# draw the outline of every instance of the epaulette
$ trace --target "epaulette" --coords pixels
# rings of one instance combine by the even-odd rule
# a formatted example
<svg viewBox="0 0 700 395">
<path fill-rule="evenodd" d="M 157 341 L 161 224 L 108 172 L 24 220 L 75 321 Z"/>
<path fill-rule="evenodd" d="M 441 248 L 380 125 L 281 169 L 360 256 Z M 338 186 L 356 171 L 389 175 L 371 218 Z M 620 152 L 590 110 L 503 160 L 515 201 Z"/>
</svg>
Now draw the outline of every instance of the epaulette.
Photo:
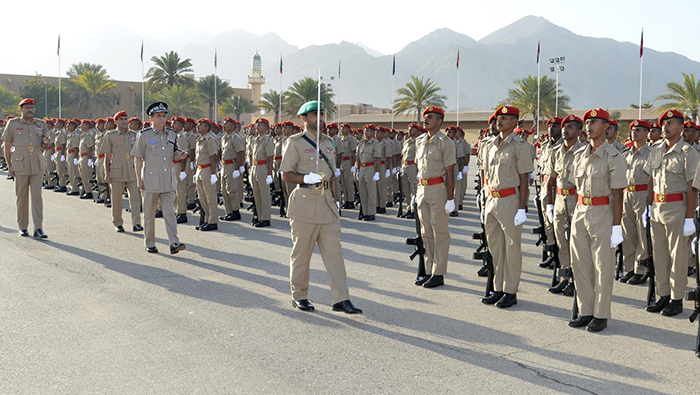
<svg viewBox="0 0 700 395">
<path fill-rule="evenodd" d="M 584 144 L 583 146 L 578 149 L 574 152 L 576 154 L 584 152 L 587 149 L 588 145 L 589 144 Z"/>
<path fill-rule="evenodd" d="M 514 141 L 520 143 L 518 144 L 522 144 L 526 142 L 525 139 L 524 139 L 518 135 L 514 135 L 513 139 Z"/>
<path fill-rule="evenodd" d="M 607 148 L 607 152 L 609 153 L 611 157 L 615 157 L 621 153 L 618 150 L 612 146 L 609 145 L 609 146 L 605 148 Z"/>
<path fill-rule="evenodd" d="M 682 151 L 687 152 L 694 148 L 684 141 L 682 141 L 686 144 L 682 145 L 681 150 L 684 150 Z"/>
</svg>

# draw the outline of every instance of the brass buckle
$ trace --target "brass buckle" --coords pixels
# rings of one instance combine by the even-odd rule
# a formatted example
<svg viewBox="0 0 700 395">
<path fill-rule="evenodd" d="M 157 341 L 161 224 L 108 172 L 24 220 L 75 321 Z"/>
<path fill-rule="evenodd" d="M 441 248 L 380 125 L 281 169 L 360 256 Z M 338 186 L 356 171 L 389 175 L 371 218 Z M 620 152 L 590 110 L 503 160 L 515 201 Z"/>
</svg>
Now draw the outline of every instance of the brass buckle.
<svg viewBox="0 0 700 395">
<path fill-rule="evenodd" d="M 666 195 L 660 194 L 658 194 L 657 197 L 657 201 L 660 202 L 666 202 Z"/>
<path fill-rule="evenodd" d="M 491 196 L 495 198 L 500 198 L 501 196 L 500 191 L 492 190 L 491 191 Z"/>
<path fill-rule="evenodd" d="M 566 188 L 568 189 L 562 189 L 562 196 L 570 196 L 570 189 Z"/>
<path fill-rule="evenodd" d="M 421 179 L 420 182 L 421 185 L 426 186 L 428 185 L 428 180 L 426 179 Z"/>
<path fill-rule="evenodd" d="M 323 193 L 327 188 L 328 190 L 327 186 L 330 184 L 325 180 L 326 174 L 325 176 L 325 172 L 322 176 L 322 180 L 318 184 L 314 184 L 313 188 L 314 188 L 315 191 L 319 191 L 319 190 Z"/>
<path fill-rule="evenodd" d="M 628 191 L 631 192 L 636 192 L 636 185 L 632 185 L 628 186 Z"/>
<path fill-rule="evenodd" d="M 592 198 L 590 197 L 583 197 L 583 204 L 589 206 L 593 205 L 592 204 Z"/>
</svg>

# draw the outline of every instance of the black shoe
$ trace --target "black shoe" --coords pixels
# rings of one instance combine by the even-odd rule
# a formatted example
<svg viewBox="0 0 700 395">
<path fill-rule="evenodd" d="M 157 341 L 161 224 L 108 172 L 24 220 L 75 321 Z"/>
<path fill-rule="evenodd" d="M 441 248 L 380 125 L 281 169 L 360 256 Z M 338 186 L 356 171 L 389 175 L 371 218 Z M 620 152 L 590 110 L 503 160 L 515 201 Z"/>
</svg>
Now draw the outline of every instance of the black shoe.
<svg viewBox="0 0 700 395">
<path fill-rule="evenodd" d="M 204 225 L 198 230 L 203 231 L 211 231 L 218 230 L 218 224 L 212 224 L 208 223 Z"/>
<path fill-rule="evenodd" d="M 93 199 L 92 194 L 91 194 L 86 193 L 82 195 L 78 198 L 81 199 Z"/>
<path fill-rule="evenodd" d="M 386 212 L 386 208 L 384 208 L 378 207 L 376 211 L 376 213 L 381 214 L 387 213 Z"/>
<path fill-rule="evenodd" d="M 504 293 L 503 297 L 496 303 L 496 307 L 501 308 L 508 308 L 517 305 L 517 298 L 516 294 L 514 294 Z"/>
<path fill-rule="evenodd" d="M 432 275 L 423 285 L 424 288 L 434 288 L 445 285 L 444 284 L 444 276 L 442 275 Z"/>
<path fill-rule="evenodd" d="M 105 203 L 105 200 L 101 198 L 100 198 L 94 201 L 96 202 L 94 203 L 101 204 Z"/>
<path fill-rule="evenodd" d="M 105 205 L 107 208 L 111 208 L 112 206 L 111 199 L 106 199 L 105 204 Z"/>
<path fill-rule="evenodd" d="M 487 277 L 488 275 L 488 270 L 486 266 L 483 266 L 478 270 L 477 275 L 480 277 Z"/>
<path fill-rule="evenodd" d="M 461 210 L 459 211 L 463 210 L 463 205 L 458 205 L 458 210 Z"/>
<path fill-rule="evenodd" d="M 563 279 L 560 283 L 553 287 L 548 288 L 548 291 L 554 294 L 559 294 L 563 293 L 563 290 L 567 287 L 569 283 L 569 279 Z"/>
<path fill-rule="evenodd" d="M 449 215 L 449 217 L 458 217 L 458 211 L 454 210 L 456 211 L 451 212 Z"/>
<path fill-rule="evenodd" d="M 135 224 L 132 229 L 134 232 L 143 231 L 143 227 L 139 224 Z"/>
<path fill-rule="evenodd" d="M 9 176 L 9 175 L 5 178 L 8 180 L 14 180 L 14 177 L 13 176 Z"/>
<path fill-rule="evenodd" d="M 293 307 L 294 307 L 302 311 L 314 311 L 315 309 L 312 303 L 307 299 L 302 299 L 298 300 L 293 300 L 292 303 Z"/>
<path fill-rule="evenodd" d="M 64 193 L 68 191 L 67 190 L 66 186 L 57 186 L 54 190 L 54 192 Z"/>
<path fill-rule="evenodd" d="M 646 282 L 646 278 L 642 275 L 638 274 L 634 274 L 627 282 L 627 284 L 636 285 L 643 284 Z"/>
<path fill-rule="evenodd" d="M 79 193 L 75 191 L 70 191 L 72 192 L 66 192 L 66 195 L 69 196 L 78 196 L 79 194 Z"/>
<path fill-rule="evenodd" d="M 600 332 L 607 328 L 607 319 L 600 319 L 593 317 L 586 327 L 587 332 Z"/>
<path fill-rule="evenodd" d="M 209 224 L 205 222 L 205 223 L 195 226 L 195 230 L 199 230 L 198 231 L 205 226 Z"/>
<path fill-rule="evenodd" d="M 687 274 L 689 277 L 694 275 L 695 273 L 695 267 L 688 267 L 688 271 Z"/>
<path fill-rule="evenodd" d="M 125 231 L 124 227 L 122 226 L 124 225 L 118 225 L 120 226 L 116 226 L 115 229 L 117 233 L 124 233 Z"/>
<path fill-rule="evenodd" d="M 43 231 L 42 229 L 38 228 L 34 230 L 33 237 L 35 238 L 42 239 L 46 239 L 47 237 L 47 236 Z M 682 309 L 682 306 L 681 307 Z"/>
<path fill-rule="evenodd" d="M 344 206 L 342 207 L 345 209 L 354 209 L 355 207 L 354 203 L 352 202 L 345 202 Z"/>
<path fill-rule="evenodd" d="M 415 214 L 412 212 L 407 213 L 404 217 L 406 219 L 415 219 Z"/>
<path fill-rule="evenodd" d="M 158 249 L 154 246 L 155 247 L 146 247 L 146 251 L 149 253 L 158 253 Z"/>
<path fill-rule="evenodd" d="M 573 281 L 571 281 L 562 291 L 562 293 L 564 296 L 571 297 L 574 295 L 575 291 L 575 286 Z"/>
<path fill-rule="evenodd" d="M 365 215 L 359 214 L 357 218 L 357 220 L 364 220 L 364 216 Z"/>
<path fill-rule="evenodd" d="M 683 312 L 683 303 L 681 299 L 677 299 L 679 300 L 671 300 L 669 304 L 661 311 L 661 315 L 669 317 L 675 316 Z"/>
<path fill-rule="evenodd" d="M 415 285 L 420 286 L 421 286 L 430 279 L 431 276 L 429 275 L 425 275 L 425 276 L 417 278 L 414 282 Z"/>
<path fill-rule="evenodd" d="M 155 218 L 162 218 L 163 216 L 163 212 L 160 210 L 156 210 L 155 214 Z"/>
<path fill-rule="evenodd" d="M 490 295 L 492 296 L 482 298 L 481 301 L 482 303 L 491 305 L 496 303 L 503 297 L 504 293 L 501 291 L 495 291 Z"/>
<path fill-rule="evenodd" d="M 178 214 L 176 217 L 176 223 L 187 223 L 188 221 L 187 215 L 185 214 Z"/>
<path fill-rule="evenodd" d="M 543 268 L 552 269 L 555 262 L 553 256 L 550 256 L 544 261 L 540 263 L 539 262 L 539 267 Z"/>
<path fill-rule="evenodd" d="M 177 242 L 170 245 L 170 254 L 176 254 L 181 251 L 185 250 L 186 247 L 185 244 Z"/>
<path fill-rule="evenodd" d="M 568 325 L 571 327 L 577 328 L 586 326 L 592 321 L 594 317 L 591 315 L 587 315 L 589 316 L 580 316 L 573 320 L 569 321 Z"/>
<path fill-rule="evenodd" d="M 363 218 L 364 221 L 374 221 L 375 219 L 375 215 L 365 215 Z"/>
<path fill-rule="evenodd" d="M 661 296 L 658 301 L 651 305 L 646 307 L 646 312 L 658 313 L 665 309 L 671 300 L 669 295 L 666 296 Z"/>
<path fill-rule="evenodd" d="M 267 227 L 271 226 L 271 222 L 268 220 L 262 220 L 264 221 L 260 221 L 254 224 L 253 226 L 258 228 L 263 227 Z"/>
<path fill-rule="evenodd" d="M 26 230 L 19 230 L 19 235 L 22 237 L 27 237 L 28 235 L 28 231 Z"/>
<path fill-rule="evenodd" d="M 635 274 L 633 270 L 628 272 L 625 275 L 618 279 L 619 282 L 623 283 L 627 283 Z"/>
<path fill-rule="evenodd" d="M 241 220 L 241 215 L 239 210 L 237 210 L 230 213 L 225 216 L 219 217 L 220 220 L 227 221 L 234 221 Z"/>
<path fill-rule="evenodd" d="M 392 208 L 393 207 L 393 203 L 391 202 L 386 202 L 386 205 L 384 205 L 388 208 Z"/>
<path fill-rule="evenodd" d="M 333 312 L 334 311 L 342 311 L 348 314 L 361 314 L 362 310 L 355 307 L 350 300 L 346 300 L 334 304 L 332 307 Z"/>
<path fill-rule="evenodd" d="M 42 188 L 46 190 L 51 190 L 55 188 L 55 187 L 48 185 L 46 185 Z"/>
<path fill-rule="evenodd" d="M 196 208 L 196 204 L 194 203 L 189 203 L 187 206 L 187 210 L 194 210 Z"/>
</svg>

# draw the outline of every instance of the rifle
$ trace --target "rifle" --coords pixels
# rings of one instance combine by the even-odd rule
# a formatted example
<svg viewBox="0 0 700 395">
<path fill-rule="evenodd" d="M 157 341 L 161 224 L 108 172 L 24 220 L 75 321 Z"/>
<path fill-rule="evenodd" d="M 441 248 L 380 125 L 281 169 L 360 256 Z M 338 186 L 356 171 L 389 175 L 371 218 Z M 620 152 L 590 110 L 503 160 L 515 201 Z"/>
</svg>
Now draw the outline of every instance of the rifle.
<svg viewBox="0 0 700 395">
<path fill-rule="evenodd" d="M 286 198 L 284 194 L 284 182 L 282 178 L 281 173 L 280 171 L 277 172 L 280 188 L 280 203 L 279 208 L 280 206 L 279 215 L 281 217 L 285 217 L 286 215 Z"/>
<path fill-rule="evenodd" d="M 647 293 L 646 307 L 648 307 L 654 303 L 656 298 L 655 291 L 655 270 L 653 260 L 653 250 L 650 226 L 650 213 L 648 213 L 647 223 L 645 229 L 646 230 L 647 250 L 648 254 L 646 258 L 639 259 L 638 264 L 646 268 L 645 273 L 642 279 L 643 282 L 649 279 L 649 283 Z"/>
<path fill-rule="evenodd" d="M 694 241 L 696 245 L 695 273 L 696 281 L 696 287 L 693 289 L 686 292 L 686 300 L 694 302 L 694 308 L 689 318 L 690 323 L 695 322 L 700 314 L 700 253 L 698 253 L 698 247 L 700 247 L 697 236 Z M 700 326 L 699 324 L 694 351 L 696 356 L 700 358 Z M 700 222 L 700 206 L 695 210 L 696 228 L 699 220 Z"/>
<path fill-rule="evenodd" d="M 571 283 L 574 284 L 573 303 L 571 320 L 578 318 L 579 312 L 577 301 L 577 293 L 575 285 L 574 280 L 573 268 L 570 268 L 571 279 Z M 567 202 L 565 200 L 565 213 L 566 217 L 565 222 L 565 237 L 570 249 L 571 225 L 571 218 L 569 213 L 568 206 Z"/>
<path fill-rule="evenodd" d="M 402 175 L 400 171 L 397 174 L 398 181 L 399 197 L 398 202 L 399 204 L 396 217 L 403 217 L 403 206 L 404 196 L 402 186 Z"/>
<path fill-rule="evenodd" d="M 542 242 L 546 247 L 547 243 L 547 235 L 546 233 L 544 216 L 542 212 L 541 198 L 541 185 L 537 181 L 537 176 L 535 179 L 535 188 L 536 194 L 535 203 L 538 216 L 538 219 L 540 226 L 531 230 L 533 234 L 537 234 L 540 236 L 534 245 L 539 246 Z M 546 249 L 543 248 L 542 257 L 543 262 L 547 261 L 550 257 Z"/>
<path fill-rule="evenodd" d="M 198 196 L 195 200 L 195 202 L 196 206 L 192 213 L 196 213 L 199 212 L 199 222 L 198 226 L 195 227 L 195 230 L 200 230 L 201 228 L 205 223 L 205 218 L 206 214 L 201 204 L 200 199 Z"/>
<path fill-rule="evenodd" d="M 622 244 L 621 244 L 616 247 L 615 253 L 616 261 L 616 266 L 615 279 L 617 280 L 621 278 L 624 274 L 623 257 Z"/>
<path fill-rule="evenodd" d="M 481 277 L 481 272 L 485 271 L 487 279 L 484 296 L 489 297 L 494 291 L 494 273 L 493 258 L 488 246 L 485 230 L 485 226 L 482 221 L 481 226 L 482 231 L 479 233 L 474 233 L 472 236 L 473 239 L 480 240 L 480 244 L 476 251 L 473 254 L 473 259 L 482 260 L 483 266 L 479 273 Z M 477 200 L 479 207 L 479 211 L 485 209 L 485 198 L 480 195 L 480 199 Z"/>
<path fill-rule="evenodd" d="M 420 221 L 417 208 L 417 204 L 415 201 L 412 206 L 415 215 L 416 237 L 406 239 L 406 245 L 414 245 L 414 251 L 409 257 L 412 262 L 418 255 L 418 264 L 417 275 L 416 280 L 420 280 L 426 276 L 425 264 L 425 249 L 422 238 L 421 233 L 421 228 Z"/>
</svg>

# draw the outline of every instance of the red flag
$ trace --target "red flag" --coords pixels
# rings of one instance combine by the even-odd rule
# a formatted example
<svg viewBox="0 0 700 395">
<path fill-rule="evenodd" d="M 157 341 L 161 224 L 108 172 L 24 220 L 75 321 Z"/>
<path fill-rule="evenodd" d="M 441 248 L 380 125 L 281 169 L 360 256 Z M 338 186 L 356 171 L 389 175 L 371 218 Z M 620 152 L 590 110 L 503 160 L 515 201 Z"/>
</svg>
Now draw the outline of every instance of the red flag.
<svg viewBox="0 0 700 395">
<path fill-rule="evenodd" d="M 58 38 L 57 54 L 59 57 L 60 55 L 60 35 L 59 33 Z"/>
<path fill-rule="evenodd" d="M 643 28 L 642 30 L 640 44 L 640 50 L 639 57 L 642 58 L 643 56 Z"/>
<path fill-rule="evenodd" d="M 458 50 L 456 64 L 456 68 L 459 69 L 460 57 L 460 52 L 458 47 Z"/>
<path fill-rule="evenodd" d="M 537 53 L 537 64 L 539 64 L 540 60 L 540 40 L 538 40 Z"/>
<path fill-rule="evenodd" d="M 280 57 L 280 74 L 283 74 L 283 63 L 282 54 Z"/>
</svg>

